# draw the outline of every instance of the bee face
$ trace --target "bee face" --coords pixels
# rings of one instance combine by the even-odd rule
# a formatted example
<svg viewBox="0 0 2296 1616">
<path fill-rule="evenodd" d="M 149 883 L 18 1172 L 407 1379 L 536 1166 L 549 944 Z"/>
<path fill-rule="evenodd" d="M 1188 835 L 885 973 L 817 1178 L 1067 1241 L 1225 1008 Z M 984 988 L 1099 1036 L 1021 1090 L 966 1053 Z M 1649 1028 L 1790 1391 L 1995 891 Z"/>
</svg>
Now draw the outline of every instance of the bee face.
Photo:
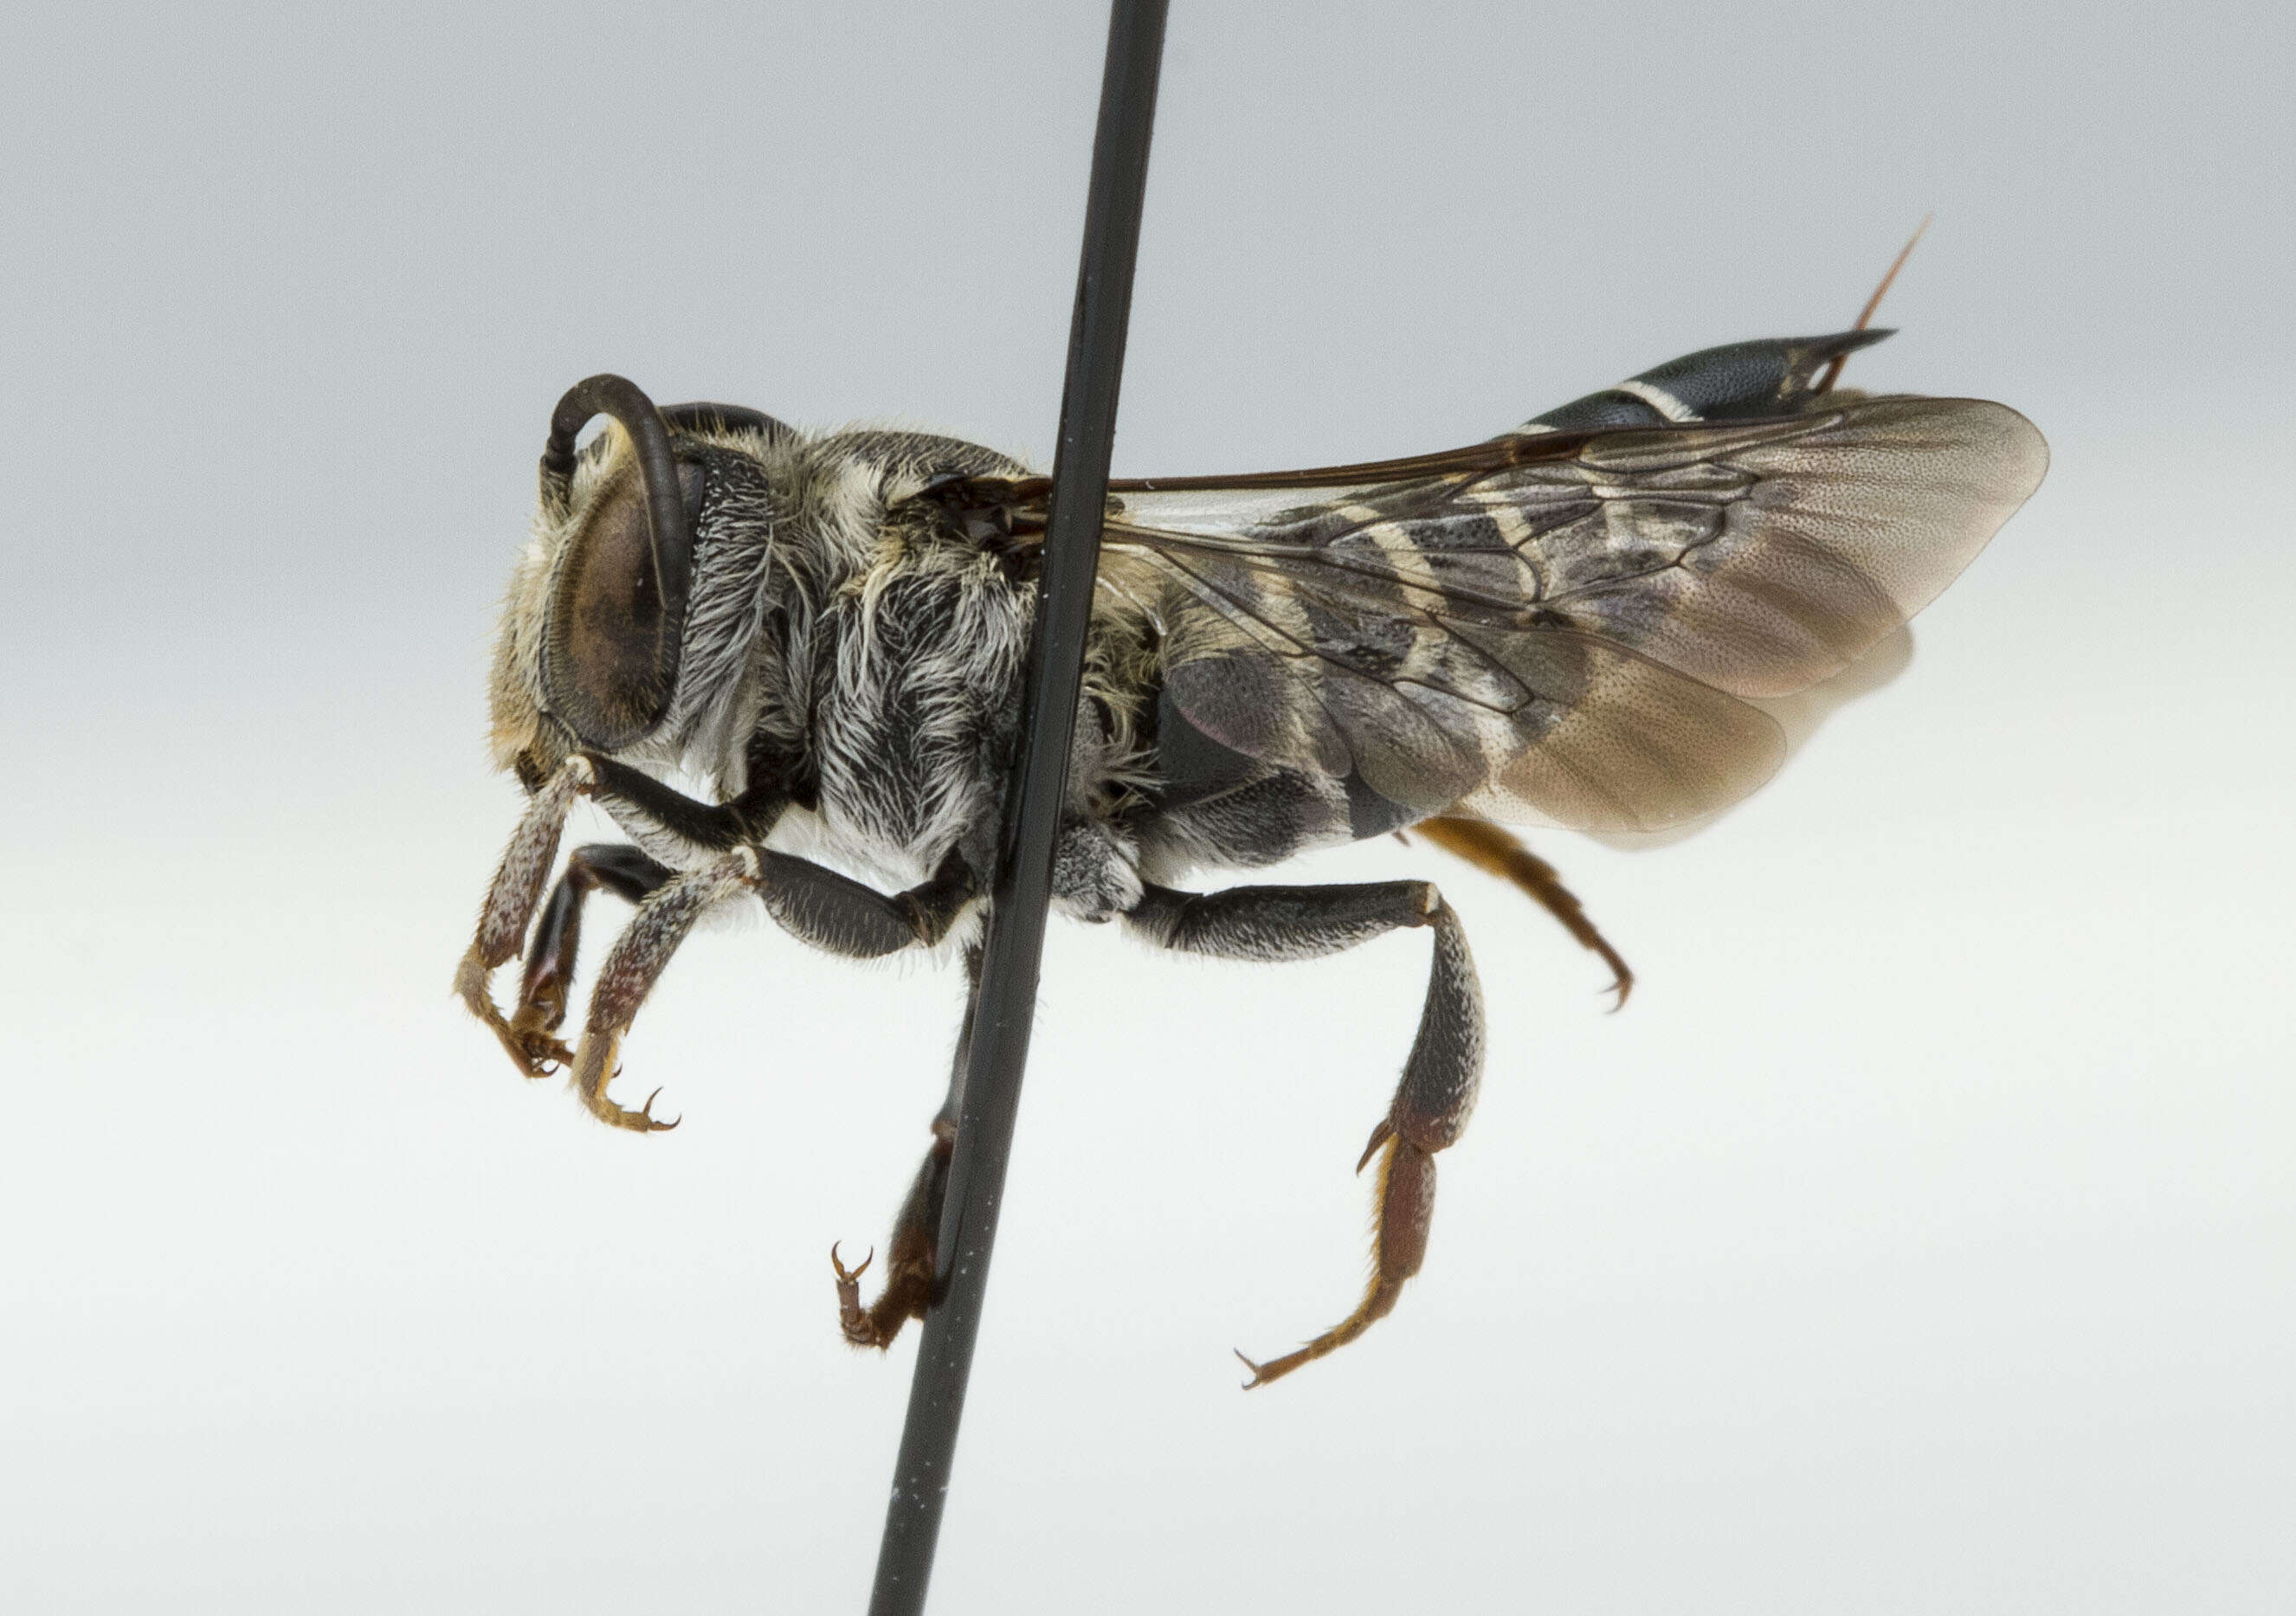
<svg viewBox="0 0 2296 1616">
<path fill-rule="evenodd" d="M 491 683 L 496 758 L 531 781 L 547 774 L 577 746 L 609 753 L 667 744 L 739 668 L 748 651 L 772 528 L 767 472 L 759 461 L 794 437 L 785 426 L 755 412 L 694 404 L 658 411 L 633 387 L 614 378 L 594 378 L 572 390 L 559 409 L 542 464 L 542 497 L 531 541 L 512 578 Z M 611 414 L 608 430 L 578 455 L 571 438 L 593 410 Z"/>
</svg>

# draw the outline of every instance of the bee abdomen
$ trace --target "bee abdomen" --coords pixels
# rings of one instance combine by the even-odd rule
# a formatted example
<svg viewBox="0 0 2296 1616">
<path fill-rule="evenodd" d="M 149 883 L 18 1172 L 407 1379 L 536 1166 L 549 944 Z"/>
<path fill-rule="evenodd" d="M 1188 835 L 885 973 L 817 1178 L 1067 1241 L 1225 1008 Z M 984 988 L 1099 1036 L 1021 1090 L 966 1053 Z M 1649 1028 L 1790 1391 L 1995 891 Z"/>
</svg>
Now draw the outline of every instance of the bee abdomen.
<svg viewBox="0 0 2296 1616">
<path fill-rule="evenodd" d="M 1817 372 L 1833 359 L 1887 338 L 1890 331 L 1868 329 L 1808 338 L 1757 340 L 1701 350 L 1652 368 L 1614 387 L 1593 393 L 1531 419 L 1527 429 L 1587 430 L 1661 425 L 1670 422 L 1733 419 L 1790 414 L 1805 406 Z"/>
</svg>

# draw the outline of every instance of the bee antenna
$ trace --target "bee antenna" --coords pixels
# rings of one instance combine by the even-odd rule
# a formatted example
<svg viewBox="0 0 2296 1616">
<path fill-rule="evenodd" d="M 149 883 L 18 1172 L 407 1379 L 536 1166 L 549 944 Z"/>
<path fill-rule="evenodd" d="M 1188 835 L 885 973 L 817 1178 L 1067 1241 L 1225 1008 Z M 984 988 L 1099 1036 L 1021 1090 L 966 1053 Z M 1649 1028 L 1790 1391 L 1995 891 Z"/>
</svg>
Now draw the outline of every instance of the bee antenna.
<svg viewBox="0 0 2296 1616">
<path fill-rule="evenodd" d="M 1926 214 L 1898 253 L 1866 304 L 1851 330 L 1863 331 L 1868 327 L 1885 295 L 1931 222 L 1934 214 Z M 1849 355 L 1845 351 L 1834 357 L 1814 390 L 1814 395 L 1822 395 L 1830 391 L 1837 381 Z"/>
<path fill-rule="evenodd" d="M 541 492 L 545 504 L 562 509 L 570 496 L 577 437 L 591 419 L 604 414 L 623 426 L 632 439 L 644 489 L 655 562 L 655 575 L 671 599 L 683 599 L 685 567 L 693 552 L 693 538 L 666 423 L 652 400 L 636 384 L 619 375 L 602 373 L 576 383 L 557 404 L 540 464 Z M 678 570 L 674 579 L 667 572 L 671 566 Z"/>
<path fill-rule="evenodd" d="M 691 431 L 757 433 L 769 443 L 784 442 L 797 436 L 793 428 L 755 409 L 716 403 L 696 402 L 659 406 L 659 412 L 666 423 L 677 430 Z"/>
</svg>

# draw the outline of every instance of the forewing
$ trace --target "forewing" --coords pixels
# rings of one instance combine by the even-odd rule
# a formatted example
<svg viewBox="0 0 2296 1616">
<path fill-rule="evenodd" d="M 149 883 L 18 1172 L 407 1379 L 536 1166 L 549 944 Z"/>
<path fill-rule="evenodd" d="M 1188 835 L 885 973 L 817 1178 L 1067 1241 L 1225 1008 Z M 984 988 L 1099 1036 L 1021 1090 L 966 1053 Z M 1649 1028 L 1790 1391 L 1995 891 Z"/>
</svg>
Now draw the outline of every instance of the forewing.
<svg viewBox="0 0 2296 1616">
<path fill-rule="evenodd" d="M 2046 447 L 2028 421 L 2003 406 L 1969 400 L 1894 397 L 1779 422 L 1621 432 L 1591 439 L 1578 459 L 1604 512 L 1586 531 L 1548 545 L 1552 603 L 1584 628 L 1605 633 L 1735 695 L 1786 697 L 1838 672 L 1932 601 L 2036 488 L 2046 466 Z"/>
<path fill-rule="evenodd" d="M 1349 775 L 1414 815 L 1447 808 L 1607 830 L 1653 830 L 1715 812 L 1761 783 L 1784 754 L 1779 727 L 1747 700 L 1784 698 L 1834 675 L 1936 595 L 2037 485 L 2046 459 L 2038 434 L 2013 411 L 1973 400 L 1882 398 L 1778 420 L 1537 437 L 1379 467 L 1198 483 L 1122 483 L 1104 535 L 1103 584 L 1147 609 L 1163 628 L 1166 691 L 1177 712 L 1218 742 L 1256 759 Z"/>
</svg>

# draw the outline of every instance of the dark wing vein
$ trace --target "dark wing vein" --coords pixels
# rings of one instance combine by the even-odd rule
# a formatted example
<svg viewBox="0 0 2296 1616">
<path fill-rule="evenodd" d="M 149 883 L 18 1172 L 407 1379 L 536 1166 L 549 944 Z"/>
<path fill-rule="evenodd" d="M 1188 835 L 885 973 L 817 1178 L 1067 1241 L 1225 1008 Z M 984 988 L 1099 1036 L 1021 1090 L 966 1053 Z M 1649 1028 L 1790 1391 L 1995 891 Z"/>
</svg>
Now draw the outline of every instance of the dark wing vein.
<svg viewBox="0 0 2296 1616">
<path fill-rule="evenodd" d="M 1114 595 L 1148 611 L 1161 627 L 1164 689 L 1179 715 L 1225 746 L 1271 764 L 1350 775 L 1413 814 L 1463 805 L 1491 817 L 1646 831 L 1712 812 L 1759 784 L 1784 754 L 1778 729 L 1751 701 L 1790 694 L 1836 673 L 1934 597 L 2038 483 L 2046 450 L 2028 422 L 2005 407 L 1973 400 L 1879 398 L 1775 420 L 1518 437 L 1412 460 L 1227 479 L 1145 480 L 1115 485 L 1102 567 Z"/>
</svg>

